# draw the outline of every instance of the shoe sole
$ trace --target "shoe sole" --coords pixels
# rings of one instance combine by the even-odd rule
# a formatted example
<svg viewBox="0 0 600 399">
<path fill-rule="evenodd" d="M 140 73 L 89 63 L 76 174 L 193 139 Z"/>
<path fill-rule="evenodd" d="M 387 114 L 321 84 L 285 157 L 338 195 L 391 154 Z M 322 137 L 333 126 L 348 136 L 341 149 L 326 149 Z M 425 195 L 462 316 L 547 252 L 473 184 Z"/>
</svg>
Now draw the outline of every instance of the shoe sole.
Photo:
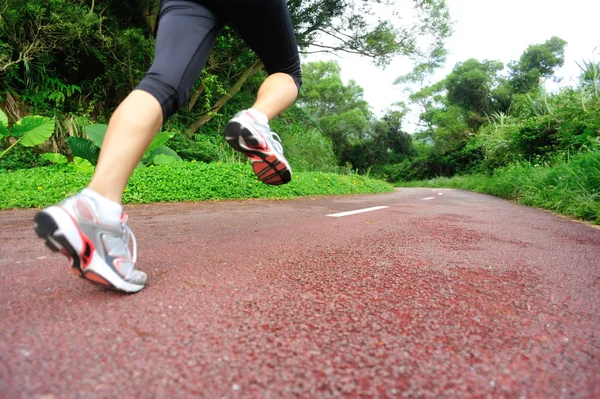
<svg viewBox="0 0 600 399">
<path fill-rule="evenodd" d="M 53 252 L 59 252 L 66 256 L 71 262 L 71 271 L 76 275 L 93 284 L 118 291 L 130 293 L 138 292 L 146 286 L 133 284 L 126 281 L 107 265 L 93 248 L 91 241 L 77 226 L 68 213 L 60 207 L 50 207 L 38 213 L 34 219 L 34 229 L 38 237 L 45 240 L 45 245 Z"/>
<path fill-rule="evenodd" d="M 286 161 L 282 161 L 274 154 L 270 153 L 266 153 L 258 149 L 249 149 L 240 143 L 242 139 L 246 145 L 253 147 L 257 147 L 262 144 L 258 142 L 250 130 L 239 122 L 233 121 L 228 123 L 225 132 L 226 139 L 230 146 L 250 158 L 254 172 L 259 179 L 264 183 L 270 185 L 280 185 L 285 184 L 291 181 L 291 170 Z"/>
</svg>

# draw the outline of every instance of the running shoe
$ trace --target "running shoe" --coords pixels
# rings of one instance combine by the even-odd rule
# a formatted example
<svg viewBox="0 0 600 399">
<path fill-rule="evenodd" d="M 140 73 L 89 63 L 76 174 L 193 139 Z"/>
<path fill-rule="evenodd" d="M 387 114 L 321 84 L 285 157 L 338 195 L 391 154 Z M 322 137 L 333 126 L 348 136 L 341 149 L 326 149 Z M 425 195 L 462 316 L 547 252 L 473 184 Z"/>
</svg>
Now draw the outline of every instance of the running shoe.
<svg viewBox="0 0 600 399">
<path fill-rule="evenodd" d="M 143 272 L 135 269 L 137 251 L 135 237 L 127 225 L 127 217 L 124 213 L 119 221 L 114 221 L 103 220 L 93 199 L 82 194 L 78 194 L 65 200 L 58 205 L 44 209 L 37 214 L 34 219 L 34 227 L 38 236 L 46 240 L 45 245 L 54 252 L 60 252 L 69 259 L 71 270 L 77 275 L 93 283 L 107 288 L 130 293 L 137 292 L 144 288 L 147 280 L 147 275 Z M 133 257 L 129 249 L 130 239 L 133 244 Z"/>
<path fill-rule="evenodd" d="M 242 111 L 237 114 L 228 123 L 225 129 L 225 136 L 227 141 L 233 148 L 249 157 L 255 174 L 264 183 L 270 185 L 280 185 L 290 182 L 292 173 L 290 166 L 283 154 L 283 149 L 280 138 L 276 133 L 272 132 L 267 124 L 263 124 L 258 121 L 247 111 Z"/>
</svg>

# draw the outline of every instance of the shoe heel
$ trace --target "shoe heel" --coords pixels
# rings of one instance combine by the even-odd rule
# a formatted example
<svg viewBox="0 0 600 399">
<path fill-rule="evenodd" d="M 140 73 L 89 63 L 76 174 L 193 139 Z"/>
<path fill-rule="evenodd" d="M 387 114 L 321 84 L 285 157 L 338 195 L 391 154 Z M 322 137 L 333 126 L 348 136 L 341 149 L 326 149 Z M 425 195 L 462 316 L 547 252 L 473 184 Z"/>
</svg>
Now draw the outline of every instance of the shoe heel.
<svg viewBox="0 0 600 399">
<path fill-rule="evenodd" d="M 242 127 L 239 123 L 235 122 L 229 122 L 225 129 L 225 136 L 226 140 L 231 147 L 236 151 L 243 152 L 242 146 L 241 148 L 240 143 L 240 139 Z"/>
<path fill-rule="evenodd" d="M 262 141 L 253 134 L 249 129 L 239 122 L 229 122 L 225 129 L 225 136 L 226 140 L 234 149 L 247 155 L 251 154 L 255 153 L 247 147 L 257 147 L 262 145 Z"/>
<path fill-rule="evenodd" d="M 34 221 L 34 229 L 38 237 L 45 240 L 45 245 L 53 252 L 59 252 L 61 248 L 54 242 L 50 239 L 58 229 L 58 226 L 51 216 L 43 212 L 40 212 L 35 216 Z"/>
<path fill-rule="evenodd" d="M 59 230 L 58 224 L 51 215 L 43 211 L 37 214 L 34 219 L 34 229 L 38 237 L 45 240 L 45 246 L 49 248 L 53 252 L 60 252 L 73 259 L 79 259 L 77 252 L 69 242 L 64 235 L 56 232 Z M 75 265 L 76 261 L 73 266 L 75 269 L 80 269 Z"/>
</svg>

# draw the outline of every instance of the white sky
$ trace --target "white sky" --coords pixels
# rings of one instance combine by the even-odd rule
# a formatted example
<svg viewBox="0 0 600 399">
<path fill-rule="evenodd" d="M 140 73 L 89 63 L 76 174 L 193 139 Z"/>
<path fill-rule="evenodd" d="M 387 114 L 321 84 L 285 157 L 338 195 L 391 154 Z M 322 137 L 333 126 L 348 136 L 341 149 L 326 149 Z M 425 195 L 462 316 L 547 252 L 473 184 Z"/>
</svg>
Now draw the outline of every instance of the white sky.
<svg viewBox="0 0 600 399">
<path fill-rule="evenodd" d="M 450 73 L 456 63 L 465 61 L 469 58 L 499 60 L 507 64 L 512 60 L 518 60 L 523 51 L 531 44 L 543 43 L 554 35 L 567 41 L 564 66 L 555 75 L 564 79 L 558 86 L 564 86 L 575 82 L 580 73 L 576 63 L 595 57 L 596 61 L 600 60 L 600 0 L 446 0 L 454 25 L 454 33 L 447 42 L 448 55 L 445 68 L 438 71 L 434 77 L 434 82 L 442 79 Z M 399 59 L 393 62 L 384 70 L 374 67 L 368 59 L 342 54 L 341 57 L 329 56 L 311 57 L 304 61 L 319 59 L 330 59 L 339 61 L 342 71 L 342 79 L 346 82 L 353 78 L 365 91 L 365 98 L 371 105 L 374 112 L 379 115 L 392 103 L 406 99 L 402 86 L 394 86 L 393 82 L 397 77 L 410 71 L 412 67 L 408 61 Z"/>
</svg>

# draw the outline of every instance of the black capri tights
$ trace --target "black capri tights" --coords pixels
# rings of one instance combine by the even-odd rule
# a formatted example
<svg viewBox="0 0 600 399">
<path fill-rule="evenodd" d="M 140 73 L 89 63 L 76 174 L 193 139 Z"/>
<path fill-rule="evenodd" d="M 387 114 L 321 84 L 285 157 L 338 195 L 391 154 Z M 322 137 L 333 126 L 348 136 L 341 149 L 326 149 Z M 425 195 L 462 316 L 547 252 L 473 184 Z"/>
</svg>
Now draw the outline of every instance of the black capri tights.
<svg viewBox="0 0 600 399">
<path fill-rule="evenodd" d="M 268 75 L 279 72 L 289 74 L 294 80 L 299 89 L 301 85 L 301 69 L 297 46 L 289 13 L 285 0 L 162 0 L 156 43 L 154 63 L 137 88 L 148 92 L 158 100 L 162 108 L 165 121 L 183 105 L 189 98 L 191 90 L 197 80 L 218 35 L 225 24 L 231 25 L 263 62 Z"/>
</svg>

